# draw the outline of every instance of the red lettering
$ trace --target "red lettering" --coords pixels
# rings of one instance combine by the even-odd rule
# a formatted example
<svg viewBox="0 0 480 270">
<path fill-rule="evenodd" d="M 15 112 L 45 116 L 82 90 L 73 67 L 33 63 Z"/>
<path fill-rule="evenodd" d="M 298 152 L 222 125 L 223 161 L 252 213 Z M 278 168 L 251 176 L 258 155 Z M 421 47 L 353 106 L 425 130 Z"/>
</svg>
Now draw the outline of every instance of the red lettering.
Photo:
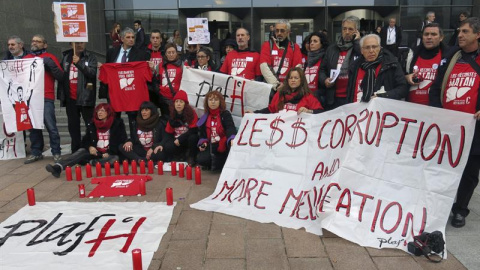
<svg viewBox="0 0 480 270">
<path fill-rule="evenodd" d="M 239 202 L 245 198 L 247 196 L 248 196 L 247 203 L 247 205 L 250 205 L 251 194 L 249 193 L 254 189 L 255 189 L 258 184 L 258 181 L 254 178 L 249 178 L 248 182 L 247 183 L 247 187 L 245 189 L 243 196 L 238 199 L 238 203 Z M 250 187 L 250 183 L 253 182 L 254 182 L 255 185 L 252 187 Z"/>
<path fill-rule="evenodd" d="M 265 209 L 265 206 L 260 206 L 258 205 L 258 201 L 261 195 L 269 196 L 268 195 L 268 194 L 263 192 L 263 187 L 266 185 L 272 185 L 272 183 L 271 182 L 261 181 L 261 183 L 258 193 L 257 191 L 257 196 L 254 202 L 254 206 L 259 209 Z"/>
<path fill-rule="evenodd" d="M 226 199 L 226 198 L 231 192 L 234 188 L 238 179 L 236 179 L 234 183 L 230 186 L 228 186 L 228 181 L 225 181 L 223 186 L 220 192 L 214 197 L 211 199 L 215 199 L 221 194 L 222 194 L 225 189 L 227 189 L 228 190 L 224 197 L 220 200 L 222 201 Z"/>
<path fill-rule="evenodd" d="M 260 132 L 263 130 L 261 129 L 256 129 L 255 127 L 257 122 L 260 121 L 267 120 L 267 118 L 257 118 L 259 119 L 255 119 L 253 124 L 252 129 L 249 140 L 249 145 L 252 147 L 258 147 L 261 145 L 259 144 L 254 144 L 252 141 L 253 134 L 256 132 Z"/>
<path fill-rule="evenodd" d="M 295 213 L 295 212 L 302 198 L 303 194 L 303 192 L 302 192 L 297 196 L 296 197 L 292 188 L 291 187 L 285 199 L 279 212 L 279 214 L 282 214 L 284 210 L 286 205 L 291 197 L 295 200 L 296 200 L 296 204 L 291 213 L 290 216 L 291 218 Z"/>
<path fill-rule="evenodd" d="M 324 146 L 323 145 L 322 147 L 320 143 L 323 131 L 323 130 L 328 123 L 332 121 L 330 120 L 328 120 L 324 122 L 320 130 L 318 139 L 317 140 L 318 145 L 319 149 L 323 149 L 327 148 L 328 145 Z"/>
<path fill-rule="evenodd" d="M 421 136 L 425 122 L 422 121 L 420 124 L 419 130 L 417 134 L 417 137 L 414 149 L 412 156 L 413 159 L 415 159 L 417 155 Z"/>
<path fill-rule="evenodd" d="M 404 128 L 401 135 L 397 149 L 396 154 L 400 154 L 401 150 L 401 148 L 403 144 L 408 127 L 409 123 L 414 122 L 412 123 L 416 123 L 417 121 L 417 120 L 406 118 L 401 118 L 401 120 L 405 122 Z"/>
<path fill-rule="evenodd" d="M 362 216 L 364 207 L 367 199 L 369 199 L 373 200 L 374 197 L 370 195 L 354 191 L 353 194 L 362 197 L 362 201 L 360 207 L 358 218 L 359 221 L 362 222 Z"/>
<path fill-rule="evenodd" d="M 330 201 L 327 201 L 325 199 L 327 196 L 329 192 L 331 187 L 333 186 L 337 188 L 340 192 L 341 189 L 337 183 L 330 183 L 320 203 L 319 210 L 319 212 L 324 212 L 323 210 L 323 206 L 325 201 L 328 203 L 330 203 Z"/>
<path fill-rule="evenodd" d="M 271 127 L 272 131 L 270 138 L 270 141 L 266 141 L 265 144 L 271 148 L 280 141 L 283 137 L 283 130 L 279 128 L 278 127 L 278 122 L 280 122 L 284 123 L 286 122 L 279 117 L 276 117 L 270 124 L 270 129 Z M 280 137 L 274 142 L 273 143 L 273 138 L 276 132 L 276 131 L 280 132 Z"/>
<path fill-rule="evenodd" d="M 339 146 L 341 142 L 345 140 L 341 138 L 344 138 L 345 134 L 345 128 L 342 121 L 339 119 L 338 118 L 335 122 L 334 126 L 333 126 L 331 135 L 330 140 L 330 146 L 333 150 L 334 149 Z M 334 137 L 337 124 L 340 124 L 341 130 L 341 135 L 338 142 L 337 142 L 335 146 L 333 143 L 333 139 Z"/>
<path fill-rule="evenodd" d="M 247 145 L 247 142 L 242 143 L 241 141 L 246 128 L 247 128 L 249 121 L 250 120 L 247 120 L 241 133 L 240 134 L 239 138 L 237 142 L 237 145 Z"/>
<path fill-rule="evenodd" d="M 421 154 L 422 158 L 426 161 L 429 160 L 433 158 L 437 152 L 440 145 L 441 137 L 441 133 L 439 128 L 437 124 L 432 124 L 426 131 L 423 138 L 421 145 Z M 432 152 L 429 156 L 425 157 L 424 152 L 424 148 L 426 140 L 430 132 L 433 128 L 435 128 L 437 132 L 437 140 L 436 145 Z"/>
<path fill-rule="evenodd" d="M 350 214 L 351 202 L 351 196 L 350 191 L 348 188 L 344 189 L 344 190 L 339 198 L 336 208 L 337 213 L 338 212 L 340 208 L 346 208 L 346 215 L 348 218 Z M 347 196 L 347 204 L 343 204 L 343 199 L 345 196 L 346 194 Z"/>
<path fill-rule="evenodd" d="M 349 140 L 347 141 L 351 141 L 353 137 L 355 131 L 355 127 L 352 132 L 351 128 L 356 126 L 357 116 L 352 114 L 347 116 L 345 122 L 345 126 L 346 134 L 348 134 L 349 136 Z M 342 146 L 341 147 L 343 148 L 346 137 L 346 135 L 343 138 L 342 142 Z M 353 118 L 353 121 L 350 125 L 349 123 L 349 119 L 352 118 Z"/>
<path fill-rule="evenodd" d="M 398 227 L 401 221 L 402 217 L 402 209 L 401 205 L 397 202 L 390 202 L 384 210 L 382 214 L 380 223 L 380 227 L 385 233 L 389 234 L 395 231 Z M 391 207 L 394 206 L 394 205 L 398 207 L 398 213 L 397 220 L 395 224 L 390 230 L 386 230 L 384 227 L 384 219 L 386 214 Z"/>
<path fill-rule="evenodd" d="M 363 134 L 361 129 L 360 124 L 361 123 L 366 120 L 369 114 L 369 113 L 368 109 L 366 109 L 361 112 L 360 113 L 361 116 L 363 112 L 364 113 L 365 113 L 364 117 L 359 119 L 357 122 L 356 126 L 356 130 L 358 130 L 359 138 L 359 144 L 363 144 Z"/>
<path fill-rule="evenodd" d="M 365 140 L 368 145 L 374 144 L 373 143 L 374 141 L 376 136 L 377 136 L 380 124 L 380 114 L 377 110 L 376 114 L 377 118 L 376 128 L 375 126 L 374 134 L 371 141 L 368 139 L 368 135 L 370 131 L 370 125 L 373 114 L 373 112 L 370 112 L 367 123 L 366 127 L 365 136 Z"/>
<path fill-rule="evenodd" d="M 372 221 L 371 230 L 371 232 L 374 232 L 376 227 L 376 223 L 378 218 L 379 213 L 382 202 L 382 200 L 378 200 L 377 203 L 377 205 L 374 217 Z"/>
<path fill-rule="evenodd" d="M 383 133 L 383 129 L 386 128 L 390 128 L 395 127 L 398 123 L 399 119 L 394 113 L 390 112 L 387 112 L 383 114 L 382 119 L 379 130 L 376 143 L 377 148 L 380 144 L 381 138 Z M 396 120 L 391 124 L 387 125 L 386 123 L 386 119 L 389 115 L 390 116 L 394 118 Z"/>
<path fill-rule="evenodd" d="M 411 232 L 412 236 L 416 235 L 415 234 L 413 228 L 413 215 L 409 212 L 408 212 L 406 217 L 404 227 L 402 232 L 402 236 L 405 237 L 407 233 L 407 232 L 410 222 L 412 223 Z M 418 235 L 421 235 L 425 229 L 427 216 L 427 211 L 425 207 L 423 207 L 423 214 L 421 226 L 419 231 Z"/>
<path fill-rule="evenodd" d="M 458 153 L 456 158 L 454 162 L 453 160 L 452 145 L 451 146 L 450 138 L 448 134 L 445 134 L 443 138 L 441 149 L 438 160 L 438 164 L 442 163 L 444 153 L 447 152 L 444 147 L 447 146 L 448 148 L 448 154 L 449 164 L 454 168 L 458 165 L 463 152 L 465 140 L 465 127 L 461 125 L 461 133 L 459 147 Z"/>
<path fill-rule="evenodd" d="M 291 125 L 291 126 L 294 130 L 292 138 L 292 143 L 286 143 L 286 145 L 292 148 L 295 148 L 302 145 L 306 142 L 308 133 L 304 127 L 300 125 L 306 125 L 304 124 L 306 123 L 302 122 L 302 118 L 298 118 L 296 122 Z M 299 143 L 297 143 L 298 130 L 299 130 L 303 131 L 304 135 L 304 140 Z"/>
<path fill-rule="evenodd" d="M 244 93 L 245 82 L 235 80 L 234 83 L 233 94 L 232 92 L 231 99 L 231 106 L 230 111 L 233 112 L 234 107 L 235 103 L 235 99 L 240 99 L 241 111 L 242 117 L 244 114 L 244 101 L 243 97 Z M 238 95 L 236 94 L 237 86 L 240 87 L 241 84 L 241 88 L 240 95 Z"/>
</svg>

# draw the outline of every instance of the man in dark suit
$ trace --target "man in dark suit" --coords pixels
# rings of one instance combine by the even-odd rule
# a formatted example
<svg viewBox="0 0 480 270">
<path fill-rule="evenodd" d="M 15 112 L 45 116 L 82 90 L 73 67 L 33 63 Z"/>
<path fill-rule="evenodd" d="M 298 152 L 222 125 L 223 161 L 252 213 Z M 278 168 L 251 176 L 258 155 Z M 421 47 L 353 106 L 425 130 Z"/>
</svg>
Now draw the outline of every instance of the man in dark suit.
<svg viewBox="0 0 480 270">
<path fill-rule="evenodd" d="M 136 20 L 135 22 L 134 20 L 134 27 L 136 32 L 135 39 L 135 46 L 136 48 L 144 50 L 146 48 L 145 43 L 145 32 L 143 28 L 140 20 Z"/>
<path fill-rule="evenodd" d="M 381 40 L 381 44 L 383 48 L 389 50 L 394 56 L 398 58 L 398 47 L 400 46 L 402 39 L 402 31 L 401 27 L 397 26 L 396 25 L 396 19 L 394 18 L 390 18 L 389 23 L 389 25 L 383 27 L 380 34 Z"/>
<path fill-rule="evenodd" d="M 122 46 L 110 48 L 107 52 L 106 63 L 120 63 L 140 61 L 149 61 L 149 54 L 144 50 L 139 49 L 134 47 L 135 41 L 135 31 L 132 29 L 127 27 L 120 33 L 120 37 L 122 42 Z M 108 94 L 108 86 L 102 83 L 101 82 L 99 92 L 99 98 L 107 98 L 109 101 Z M 129 118 L 130 130 L 132 135 L 132 129 L 135 129 L 136 112 L 126 112 Z M 117 116 L 121 116 L 119 112 Z M 133 131 L 134 133 L 137 131 Z"/>
</svg>

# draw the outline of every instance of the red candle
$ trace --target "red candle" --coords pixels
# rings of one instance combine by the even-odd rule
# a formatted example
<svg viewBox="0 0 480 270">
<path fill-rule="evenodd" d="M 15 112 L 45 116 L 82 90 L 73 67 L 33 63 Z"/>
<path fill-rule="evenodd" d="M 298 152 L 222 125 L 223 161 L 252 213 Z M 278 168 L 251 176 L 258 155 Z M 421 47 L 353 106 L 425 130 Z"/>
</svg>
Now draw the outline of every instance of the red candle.
<svg viewBox="0 0 480 270">
<path fill-rule="evenodd" d="M 146 174 L 145 162 L 146 161 L 142 160 L 140 162 L 140 173 L 142 174 Z"/>
<path fill-rule="evenodd" d="M 80 198 L 84 198 L 85 196 L 85 189 L 84 184 L 79 184 L 78 186 L 79 192 L 79 196 Z"/>
<path fill-rule="evenodd" d="M 115 161 L 114 164 L 114 171 L 115 175 L 119 175 L 120 173 L 120 165 L 118 161 Z"/>
<path fill-rule="evenodd" d="M 66 166 L 66 180 L 68 181 L 72 181 L 73 177 L 72 176 L 72 170 L 70 166 Z"/>
<path fill-rule="evenodd" d="M 92 176 L 92 168 L 90 164 L 88 162 L 86 165 L 86 176 L 87 178 L 91 178 Z"/>
<path fill-rule="evenodd" d="M 105 175 L 107 176 L 111 176 L 111 166 L 109 162 L 106 162 L 104 166 L 105 168 Z"/>
<path fill-rule="evenodd" d="M 137 174 L 137 162 L 134 160 L 132 160 L 131 163 L 132 170 L 132 174 Z"/>
<path fill-rule="evenodd" d="M 186 168 L 186 179 L 188 180 L 192 180 L 192 167 L 189 163 Z"/>
<path fill-rule="evenodd" d="M 177 162 L 173 161 L 171 163 L 171 174 L 172 176 L 176 176 L 177 174 L 177 170 L 176 163 Z"/>
<path fill-rule="evenodd" d="M 81 167 L 77 165 L 75 168 L 76 178 L 77 181 L 81 181 L 82 179 L 82 172 Z"/>
<path fill-rule="evenodd" d="M 142 260 L 141 249 L 133 249 L 132 252 L 133 270 L 142 270 Z"/>
<path fill-rule="evenodd" d="M 33 188 L 29 188 L 28 190 L 27 188 L 27 192 L 28 202 L 29 206 L 34 206 L 36 204 L 35 199 L 35 195 L 34 190 Z"/>
<path fill-rule="evenodd" d="M 140 179 L 139 185 L 140 189 L 140 194 L 142 195 L 146 195 L 146 190 L 145 181 L 144 179 Z"/>
<path fill-rule="evenodd" d="M 154 169 L 154 165 L 152 160 L 149 160 L 148 163 L 148 174 L 153 174 Z"/>
<path fill-rule="evenodd" d="M 124 160 L 123 163 L 123 172 L 124 174 L 128 174 L 129 172 L 129 165 L 127 160 Z"/>
<path fill-rule="evenodd" d="M 201 183 L 201 170 L 200 166 L 196 166 L 195 171 L 195 181 L 196 185 L 200 185 Z"/>
<path fill-rule="evenodd" d="M 102 175 L 102 168 L 100 162 L 97 162 L 96 165 L 96 175 L 97 177 L 101 177 Z"/>
<path fill-rule="evenodd" d="M 180 178 L 184 178 L 185 177 L 184 172 L 185 172 L 184 163 L 180 163 L 179 166 L 179 172 L 178 170 L 179 176 Z"/>
<path fill-rule="evenodd" d="M 163 175 L 163 161 L 158 161 L 157 165 L 158 175 Z"/>
<path fill-rule="evenodd" d="M 167 205 L 173 205 L 173 189 L 171 188 L 166 188 L 166 195 Z"/>
</svg>

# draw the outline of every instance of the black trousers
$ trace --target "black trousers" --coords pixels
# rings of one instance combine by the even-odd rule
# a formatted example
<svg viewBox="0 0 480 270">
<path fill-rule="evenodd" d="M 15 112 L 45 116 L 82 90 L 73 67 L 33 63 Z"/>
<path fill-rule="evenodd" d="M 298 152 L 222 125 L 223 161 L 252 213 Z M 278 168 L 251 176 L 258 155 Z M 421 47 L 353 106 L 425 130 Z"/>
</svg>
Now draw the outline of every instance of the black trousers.
<svg viewBox="0 0 480 270">
<path fill-rule="evenodd" d="M 207 148 L 203 151 L 199 151 L 197 157 L 197 163 L 202 166 L 212 168 L 210 169 L 214 171 L 223 169 L 223 167 L 225 163 L 228 156 L 229 148 L 228 146 L 225 152 L 221 153 L 217 151 L 218 145 L 218 143 L 214 144 L 208 144 Z"/>
<path fill-rule="evenodd" d="M 137 111 L 132 111 L 128 112 L 124 112 L 127 114 L 129 123 L 130 138 L 132 138 L 135 133 L 136 135 L 137 130 L 136 129 L 136 123 Z M 116 112 L 115 115 L 116 118 L 121 118 L 121 112 Z"/>
<path fill-rule="evenodd" d="M 127 158 L 127 159 L 131 161 L 134 160 L 136 161 L 141 160 L 146 160 L 147 149 L 146 151 L 143 146 L 136 144 L 134 144 L 131 151 L 127 151 L 121 146 L 119 149 L 123 156 Z M 152 153 L 150 159 L 154 161 L 155 162 L 161 161 L 165 161 L 165 150 L 161 151 L 159 151 L 155 154 L 156 153 Z"/>
<path fill-rule="evenodd" d="M 68 156 L 64 157 L 57 163 L 55 164 L 58 164 L 62 166 L 62 170 L 65 170 L 66 166 L 70 166 L 71 167 L 77 164 L 83 165 L 89 162 L 93 165 L 95 165 L 97 161 L 98 162 L 99 162 L 103 165 L 108 162 L 109 162 L 112 166 L 115 161 L 119 160 L 119 157 L 115 155 L 110 155 L 106 158 L 101 157 L 101 155 L 95 156 L 90 155 L 89 151 L 84 148 L 80 148 L 75 152 Z"/>
<path fill-rule="evenodd" d="M 462 175 L 457 193 L 456 202 L 453 204 L 452 211 L 456 215 L 458 213 L 464 216 L 468 216 L 470 211 L 468 208 L 469 203 L 473 195 L 475 189 L 479 182 L 480 164 L 480 155 L 470 155 L 467 162 L 466 166 Z"/>
<path fill-rule="evenodd" d="M 76 105 L 76 100 L 67 99 L 66 106 L 66 111 L 68 120 L 68 129 L 71 139 L 71 150 L 73 154 L 76 151 L 81 148 L 81 134 L 80 119 L 82 117 L 86 127 L 88 123 L 92 121 L 94 111 L 94 107 L 86 106 L 80 106 Z"/>
<path fill-rule="evenodd" d="M 181 144 L 178 146 L 174 144 L 174 140 L 168 141 L 165 145 L 164 150 L 167 157 L 170 160 L 178 156 L 184 157 L 189 164 L 193 164 L 198 151 L 197 145 L 198 141 L 198 134 L 192 132 L 188 137 L 185 143 Z"/>
</svg>

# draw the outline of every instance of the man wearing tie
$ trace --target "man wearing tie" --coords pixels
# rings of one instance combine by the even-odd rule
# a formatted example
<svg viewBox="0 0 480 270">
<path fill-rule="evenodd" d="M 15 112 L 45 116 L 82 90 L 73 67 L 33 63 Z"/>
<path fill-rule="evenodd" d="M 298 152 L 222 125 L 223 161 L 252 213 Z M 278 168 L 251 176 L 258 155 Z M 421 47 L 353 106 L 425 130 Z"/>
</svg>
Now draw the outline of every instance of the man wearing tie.
<svg viewBox="0 0 480 270">
<path fill-rule="evenodd" d="M 402 29 L 398 26 L 396 26 L 396 19 L 394 18 L 390 18 L 389 23 L 390 24 L 382 28 L 380 35 L 381 39 L 381 44 L 383 48 L 388 50 L 396 57 L 398 57 L 398 48 L 401 43 L 402 37 Z"/>
</svg>

